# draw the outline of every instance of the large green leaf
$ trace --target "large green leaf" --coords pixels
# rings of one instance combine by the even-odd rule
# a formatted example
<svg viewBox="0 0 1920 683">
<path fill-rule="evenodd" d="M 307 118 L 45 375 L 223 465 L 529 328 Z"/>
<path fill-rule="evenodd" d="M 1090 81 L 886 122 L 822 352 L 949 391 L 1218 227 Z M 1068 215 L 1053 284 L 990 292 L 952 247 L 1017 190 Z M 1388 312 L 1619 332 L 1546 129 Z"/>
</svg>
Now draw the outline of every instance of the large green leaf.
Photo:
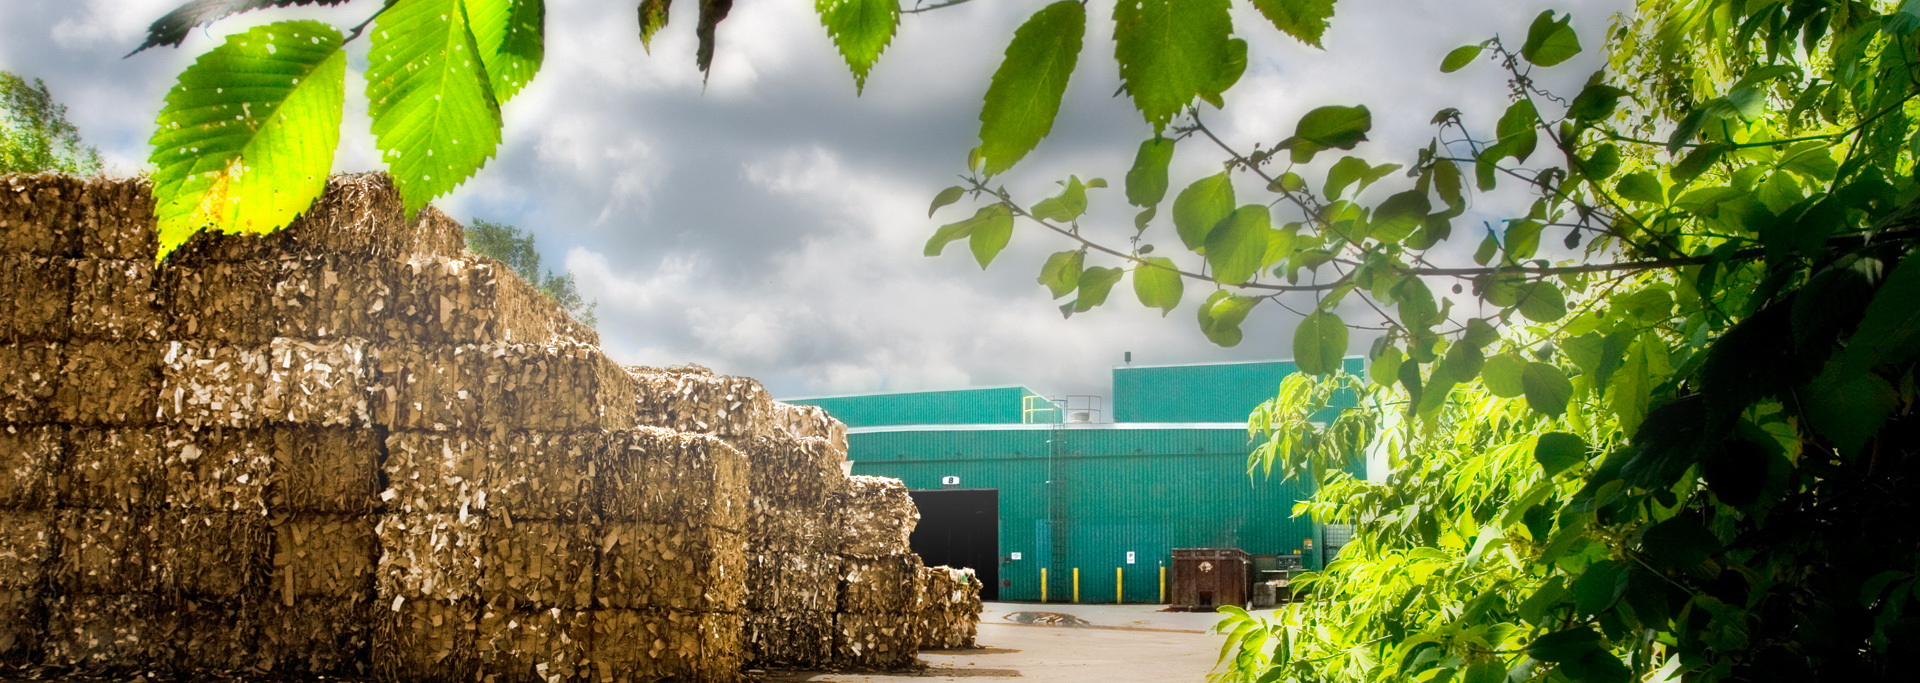
<svg viewBox="0 0 1920 683">
<path fill-rule="evenodd" d="M 1583 616 L 1598 614 L 1618 601 L 1626 593 L 1629 575 L 1624 565 L 1616 560 L 1602 560 L 1588 565 L 1585 570 L 1574 582 L 1572 587 L 1578 612 Z"/>
<path fill-rule="evenodd" d="M 1534 453 L 1535 460 L 1541 465 L 1545 474 L 1550 477 L 1587 460 L 1587 444 L 1580 436 L 1564 432 L 1552 432 L 1538 436 Z"/>
<path fill-rule="evenodd" d="M 498 102 L 492 91 L 461 0 L 399 0 L 374 20 L 367 74 L 372 130 L 410 214 L 458 186 L 491 158 L 500 141 L 502 124 Z"/>
<path fill-rule="evenodd" d="M 198 231 L 210 228 L 226 232 L 266 233 L 286 226 L 324 191 L 338 138 L 344 103 L 345 59 L 340 32 L 316 21 L 271 23 L 230 37 L 182 73 L 177 86 L 169 92 L 152 140 L 153 190 L 161 259 Z"/>
<path fill-rule="evenodd" d="M 1183 296 L 1184 282 L 1173 261 L 1163 257 L 1149 257 L 1134 268 L 1134 289 L 1139 300 L 1146 307 L 1163 309 L 1163 317 L 1171 312 L 1179 303 Z"/>
<path fill-rule="evenodd" d="M 1571 14 L 1566 15 L 1556 21 L 1552 10 L 1547 10 L 1538 15 L 1529 30 L 1527 39 L 1521 50 L 1522 56 L 1534 64 L 1541 66 L 1554 66 L 1578 54 L 1581 50 L 1577 35 L 1570 26 Z"/>
<path fill-rule="evenodd" d="M 1324 375 L 1339 371 L 1348 346 L 1348 331 L 1343 321 L 1335 314 L 1325 311 L 1316 311 L 1303 318 L 1296 328 L 1293 343 L 1294 362 L 1301 372 L 1311 375 Z"/>
<path fill-rule="evenodd" d="M 1509 354 L 1500 354 L 1488 358 L 1482 368 L 1482 379 L 1489 392 L 1498 397 L 1511 398 L 1522 396 L 1524 392 L 1522 377 L 1525 369 L 1525 362 Z"/>
<path fill-rule="evenodd" d="M 1920 351 L 1920 294 L 1920 257 L 1909 256 L 1901 261 L 1887 277 L 1868 305 L 1856 330 L 1820 378 L 1820 385 L 1835 387 L 1849 384 L 1877 365 L 1901 362 Z"/>
<path fill-rule="evenodd" d="M 1036 218 L 1058 222 L 1066 222 L 1075 220 L 1084 213 L 1087 207 L 1086 184 L 1073 175 L 1065 184 L 1061 194 L 1036 203 L 1029 213 Z M 1104 181 L 1096 179 L 1100 186 L 1104 186 Z"/>
<path fill-rule="evenodd" d="M 1175 147 L 1175 140 L 1156 136 L 1141 143 L 1137 152 L 1134 164 L 1125 177 L 1125 192 L 1130 204 L 1140 207 L 1153 207 L 1163 200 L 1169 185 L 1168 169 Z"/>
<path fill-rule="evenodd" d="M 1365 106 L 1350 106 L 1328 105 L 1310 111 L 1299 120 L 1293 137 L 1283 141 L 1279 147 L 1292 149 L 1292 159 L 1297 163 L 1307 163 L 1320 150 L 1332 148 L 1350 150 L 1367 139 L 1366 134 L 1371 130 L 1371 113 Z"/>
<path fill-rule="evenodd" d="M 940 255 L 948 243 L 964 238 L 971 238 L 974 232 L 991 223 L 995 223 L 1004 217 L 1010 230 L 1011 213 L 1003 204 L 996 204 L 980 207 L 973 216 L 953 223 L 946 224 L 939 228 L 926 244 L 923 250 L 925 256 L 931 257 Z"/>
<path fill-rule="evenodd" d="M 1415 190 L 1409 190 L 1391 195 L 1375 209 L 1371 219 L 1372 238 L 1382 243 L 1396 244 L 1404 240 L 1423 224 L 1431 205 L 1427 193 Z"/>
<path fill-rule="evenodd" d="M 1529 406 L 1537 412 L 1556 417 L 1564 413 L 1573 391 L 1570 381 L 1559 368 L 1550 364 L 1538 362 L 1530 362 L 1524 367 L 1521 374 L 1521 382 L 1524 395 Z"/>
<path fill-rule="evenodd" d="M 1010 168 L 1032 150 L 1050 132 L 1069 78 L 1075 68 L 1085 29 L 1085 9 L 1080 3 L 1065 0 L 1051 4 L 1035 13 L 1016 32 L 983 100 L 978 157 L 986 174 L 996 175 Z"/>
<path fill-rule="evenodd" d="M 1254 0 L 1253 4 L 1279 29 L 1298 40 L 1314 47 L 1322 47 L 1322 38 L 1334 11 L 1335 0 Z"/>
<path fill-rule="evenodd" d="M 1121 77 L 1137 108 L 1158 133 L 1204 90 L 1214 83 L 1228 60 L 1228 42 L 1232 32 L 1228 0 L 1127 0 L 1114 6 L 1115 55 Z"/>
<path fill-rule="evenodd" d="M 1207 235 L 1205 256 L 1212 267 L 1215 280 L 1223 284 L 1240 284 L 1248 281 L 1261 270 L 1267 253 L 1271 223 L 1270 211 L 1265 204 L 1250 204 L 1235 210 L 1225 218 Z"/>
<path fill-rule="evenodd" d="M 1009 209 L 1003 204 L 995 204 L 988 207 L 988 213 L 983 220 L 970 231 L 969 236 L 970 249 L 982 269 L 986 268 L 997 254 L 1009 243 L 1013 228 L 1013 218 Z"/>
<path fill-rule="evenodd" d="M 1105 302 L 1114 286 L 1126 274 L 1123 269 L 1111 267 L 1092 267 L 1085 269 L 1079 280 L 1079 295 L 1072 305 L 1072 312 L 1085 312 Z"/>
<path fill-rule="evenodd" d="M 1544 635 L 1534 640 L 1526 649 L 1527 654 L 1534 659 L 1549 662 L 1564 662 L 1580 658 L 1591 652 L 1601 650 L 1601 635 L 1588 626 L 1582 625 Z"/>
<path fill-rule="evenodd" d="M 1816 385 L 1811 399 L 1803 404 L 1809 424 L 1842 452 L 1848 454 L 1857 453 L 1882 427 L 1899 402 L 1900 396 L 1889 383 L 1876 374 L 1866 373 L 1855 376 L 1845 384 L 1834 386 Z"/>
<path fill-rule="evenodd" d="M 543 60 L 544 0 L 465 0 L 473 34 L 493 91 L 498 101 L 504 103 L 520 91 L 537 74 Z"/>
<path fill-rule="evenodd" d="M 891 41 L 899 23 L 899 11 L 898 0 L 816 0 L 817 11 L 831 38 L 843 56 L 855 79 L 857 93 L 863 92 L 865 81 L 873 65 Z"/>
<path fill-rule="evenodd" d="M 1450 73 L 1463 68 L 1481 55 L 1485 50 L 1484 45 L 1476 44 L 1456 48 L 1448 53 L 1443 59 L 1441 69 L 1442 73 Z"/>
<path fill-rule="evenodd" d="M 1049 288 L 1052 295 L 1056 299 L 1074 291 L 1079 285 L 1079 281 L 1084 268 L 1085 251 L 1071 250 L 1053 253 L 1043 265 L 1038 282 Z"/>
<path fill-rule="evenodd" d="M 1188 249 L 1199 250 L 1206 245 L 1208 236 L 1218 223 L 1234 211 L 1235 197 L 1230 178 L 1225 171 L 1196 181 L 1183 190 L 1176 198 L 1173 207 L 1173 217 L 1177 234 Z"/>
<path fill-rule="evenodd" d="M 1219 346 L 1228 347 L 1235 346 L 1244 338 L 1240 326 L 1259 299 L 1231 295 L 1224 291 L 1215 291 L 1198 309 L 1199 326 L 1207 338 Z"/>
</svg>

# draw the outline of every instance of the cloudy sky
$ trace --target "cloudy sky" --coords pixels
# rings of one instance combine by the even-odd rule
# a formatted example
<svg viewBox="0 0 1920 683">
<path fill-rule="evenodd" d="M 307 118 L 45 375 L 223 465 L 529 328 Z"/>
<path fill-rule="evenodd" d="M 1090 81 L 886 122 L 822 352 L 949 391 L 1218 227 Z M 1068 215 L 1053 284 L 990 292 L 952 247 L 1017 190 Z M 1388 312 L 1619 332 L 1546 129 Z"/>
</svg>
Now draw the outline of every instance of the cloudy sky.
<svg viewBox="0 0 1920 683">
<path fill-rule="evenodd" d="M 1287 358 L 1294 317 L 1271 306 L 1258 309 L 1239 348 L 1216 348 L 1196 330 L 1193 307 L 1205 294 L 1190 284 L 1184 304 L 1166 318 L 1138 305 L 1124 282 L 1106 307 L 1065 320 L 1034 277 L 1046 255 L 1069 244 L 1028 226 L 1016 231 L 1011 247 L 983 273 L 959 242 L 943 258 L 922 258 L 921 247 L 940 221 L 926 218 L 928 200 L 961 172 L 976 135 L 980 98 L 1014 28 L 1046 0 L 981 0 L 906 18 L 860 97 L 807 0 L 739 0 L 719 32 L 718 56 L 705 84 L 693 61 L 696 2 L 681 0 L 648 55 L 638 43 L 633 0 L 548 0 L 547 61 L 533 84 L 506 106 L 507 139 L 493 163 L 439 205 L 454 217 L 511 223 L 532 231 L 548 264 L 574 272 L 585 295 L 596 300 L 604 347 L 624 363 L 695 364 L 762 379 L 778 397 L 1026 383 L 1045 394 L 1107 394 L 1110 369 L 1130 350 L 1137 365 Z M 1504 84 L 1490 63 L 1445 76 L 1436 67 L 1447 50 L 1500 33 L 1517 46 L 1533 16 L 1546 8 L 1573 9 L 1586 54 L 1548 72 L 1546 81 L 1572 88 L 1598 66 L 1602 33 L 1620 0 L 1548 1 L 1342 0 L 1323 52 L 1290 41 L 1243 2 L 1235 3 L 1235 31 L 1252 45 L 1249 70 L 1208 124 L 1237 146 L 1287 137 L 1300 114 L 1325 104 L 1365 104 L 1375 113 L 1373 139 L 1359 150 L 1375 161 L 1406 161 L 1432 137 L 1432 112 L 1453 105 L 1487 129 L 1505 107 Z M 274 18 L 317 17 L 351 27 L 379 3 L 360 0 L 339 9 L 247 13 L 196 32 L 180 50 L 158 49 L 122 60 L 153 20 L 184 0 L 0 0 L 0 69 L 45 80 L 83 134 L 121 175 L 140 172 L 161 99 L 181 69 L 228 34 Z M 1131 212 L 1118 188 L 1137 143 L 1152 133 L 1117 90 L 1109 4 L 1092 3 L 1085 47 L 1054 134 L 1004 181 L 1028 205 L 1050 194 L 1067 174 L 1109 177 L 1117 189 L 1096 194 L 1084 226 L 1119 243 L 1131 232 Z M 336 171 L 376 169 L 359 79 L 350 74 L 348 114 Z M 1218 153 L 1190 141 L 1175 156 L 1175 188 L 1218 167 Z M 1178 246 L 1164 216 L 1147 239 Z M 963 203 L 938 217 L 954 221 L 972 210 Z M 364 67 L 363 42 L 350 73 Z"/>
</svg>

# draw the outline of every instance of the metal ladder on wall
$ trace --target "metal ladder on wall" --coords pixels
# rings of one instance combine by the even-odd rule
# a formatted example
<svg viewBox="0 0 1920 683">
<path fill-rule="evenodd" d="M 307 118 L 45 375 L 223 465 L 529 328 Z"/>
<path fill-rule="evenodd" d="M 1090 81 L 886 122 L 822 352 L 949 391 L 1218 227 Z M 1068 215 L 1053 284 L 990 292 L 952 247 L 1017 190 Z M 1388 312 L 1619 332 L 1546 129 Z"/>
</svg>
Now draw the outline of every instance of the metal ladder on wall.
<svg viewBox="0 0 1920 683">
<path fill-rule="evenodd" d="M 1069 499 L 1067 457 L 1065 438 L 1067 427 L 1064 419 L 1052 424 L 1049 431 L 1048 468 L 1048 516 L 1051 533 L 1050 556 L 1050 594 L 1068 599 L 1071 594 L 1071 564 L 1069 560 L 1071 547 L 1071 531 L 1069 527 Z"/>
</svg>

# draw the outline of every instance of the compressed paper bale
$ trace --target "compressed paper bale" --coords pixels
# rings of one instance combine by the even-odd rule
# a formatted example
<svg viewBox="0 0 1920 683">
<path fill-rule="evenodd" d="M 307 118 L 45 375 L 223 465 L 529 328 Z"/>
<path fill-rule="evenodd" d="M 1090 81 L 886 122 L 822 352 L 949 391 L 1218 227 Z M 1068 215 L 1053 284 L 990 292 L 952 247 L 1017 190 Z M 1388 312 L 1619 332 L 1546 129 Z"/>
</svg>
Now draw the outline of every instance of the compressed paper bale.
<svg viewBox="0 0 1920 683">
<path fill-rule="evenodd" d="M 847 557 L 842 562 L 843 579 L 840 594 L 839 612 L 861 614 L 898 613 L 911 613 L 919 599 L 922 562 L 918 555 L 907 553 L 877 558 Z"/>
<path fill-rule="evenodd" d="M 55 577 L 61 593 L 73 595 L 96 595 L 150 592 L 157 586 L 149 566 L 154 544 L 152 521 L 150 517 L 109 510 L 70 509 L 59 513 Z"/>
<path fill-rule="evenodd" d="M 833 449 L 826 439 L 807 437 L 798 438 L 781 434 L 737 442 L 749 461 L 749 484 L 756 508 L 772 506 L 806 509 L 821 509 L 847 488 L 846 476 L 841 471 L 840 464 L 845 458 L 844 453 Z"/>
<path fill-rule="evenodd" d="M 41 590 L 48 574 L 54 550 L 53 542 L 56 530 L 57 512 L 50 510 L 13 510 L 0 513 L 0 590 Z"/>
<path fill-rule="evenodd" d="M 70 337 L 70 309 L 74 293 L 74 269 L 72 260 L 65 258 L 0 253 L 0 286 L 0 341 L 62 341 Z"/>
<path fill-rule="evenodd" d="M 23 342 L 12 344 L 0 344 L 0 422 L 20 424 L 35 424 L 48 422 L 52 415 L 51 405 L 60 375 L 63 344 L 49 342 Z"/>
<path fill-rule="evenodd" d="M 564 433 L 533 431 L 509 432 L 496 446 L 487 464 L 486 486 L 489 509 L 496 514 L 515 520 L 583 520 L 597 512 L 598 503 L 595 493 L 596 466 L 605 443 L 605 435 L 599 431 Z"/>
<path fill-rule="evenodd" d="M 177 511 L 236 512 L 263 515 L 268 512 L 274 460 L 274 440 L 271 430 L 253 429 L 213 429 L 198 432 L 178 429 L 168 431 L 160 462 L 161 488 L 167 506 Z"/>
<path fill-rule="evenodd" d="M 33 665 L 33 655 L 40 647 L 45 634 L 44 608 L 42 604 L 42 591 L 0 588 L 0 673 L 10 669 L 21 669 Z"/>
<path fill-rule="evenodd" d="M 276 332 L 271 298 L 273 278 L 277 266 L 268 261 L 216 262 L 179 256 L 161 271 L 161 301 L 171 318 L 167 334 L 170 339 L 252 346 L 265 344 Z"/>
<path fill-rule="evenodd" d="M 717 436 L 730 440 L 740 440 L 765 435 L 775 429 L 775 417 L 772 400 L 758 382 L 749 378 L 719 376 L 704 368 L 694 366 L 681 368 L 628 367 L 628 371 L 638 382 L 637 405 L 639 424 Z"/>
<path fill-rule="evenodd" d="M 235 600 L 160 595 L 157 600 L 152 634 L 155 640 L 151 645 L 151 668 L 196 676 L 231 675 L 249 671 L 258 666 L 257 652 L 261 633 L 258 607 Z"/>
<path fill-rule="evenodd" d="M 585 681 L 591 677 L 591 650 L 592 620 L 589 612 L 564 609 L 489 609 L 482 612 L 477 639 L 477 648 L 481 676 L 491 683 L 559 683 L 563 681 Z"/>
<path fill-rule="evenodd" d="M 352 426 L 367 425 L 371 422 L 369 369 L 365 361 L 366 342 L 357 338 L 321 343 L 306 342 L 278 336 L 268 345 L 269 366 L 262 406 L 268 419 L 276 422 L 324 426 Z"/>
<path fill-rule="evenodd" d="M 169 596 L 178 595 L 209 598 L 258 598 L 268 579 L 270 540 L 268 520 L 258 514 L 183 512 L 167 511 L 158 515 L 154 522 L 154 543 L 148 556 L 160 592 Z"/>
<path fill-rule="evenodd" d="M 271 304 L 274 311 L 277 334 L 310 341 L 356 338 L 385 341 L 395 301 L 394 282 L 398 265 L 392 262 L 349 254 L 308 257 L 278 261 L 273 276 Z"/>
<path fill-rule="evenodd" d="M 480 593 L 482 600 L 489 608 L 509 612 L 548 608 L 583 609 L 590 607 L 594 590 L 597 533 L 593 526 L 576 522 L 517 521 L 504 516 L 496 516 L 486 523 Z"/>
<path fill-rule="evenodd" d="M 265 607 L 260 611 L 261 635 L 258 651 L 258 667 L 271 672 L 293 676 L 366 676 L 369 671 L 374 606 L 368 601 L 314 599 L 299 601 L 291 606 L 273 604 Z"/>
<path fill-rule="evenodd" d="M 97 178 L 86 180 L 77 206 L 76 219 L 80 255 L 88 258 L 117 259 L 151 262 L 158 248 L 150 180 L 137 178 Z"/>
<path fill-rule="evenodd" d="M 66 594 L 47 600 L 48 626 L 46 634 L 44 660 L 50 666 L 95 671 L 142 671 L 155 669 L 156 646 L 159 642 L 157 629 L 159 608 L 155 596 L 148 594 L 117 594 L 95 595 Z"/>
<path fill-rule="evenodd" d="M 916 607 L 921 649 L 953 649 L 974 647 L 982 604 L 979 596 L 981 586 L 972 569 L 957 569 L 941 566 L 922 569 L 922 595 Z"/>
<path fill-rule="evenodd" d="M 632 681 L 641 682 L 669 679 L 691 683 L 730 683 L 739 680 L 745 652 L 742 617 L 732 614 L 703 614 L 625 610 L 592 611 L 594 680 L 607 683 Z"/>
<path fill-rule="evenodd" d="M 402 343 L 372 345 L 366 358 L 375 367 L 371 387 L 373 423 L 396 429 L 452 430 L 483 427 L 482 399 L 486 382 L 485 358 L 468 347 L 431 346 Z"/>
<path fill-rule="evenodd" d="M 738 613 L 710 612 L 698 615 L 698 630 L 701 647 L 694 665 L 689 672 L 689 678 L 704 681 L 729 682 L 737 680 L 746 660 L 746 650 L 744 616 Z"/>
<path fill-rule="evenodd" d="M 374 530 L 375 522 L 369 517 L 345 515 L 301 515 L 276 519 L 271 522 L 271 572 L 268 589 L 272 601 L 287 609 L 310 603 L 332 604 L 369 601 L 373 596 L 373 578 L 380 549 Z"/>
<path fill-rule="evenodd" d="M 478 599 L 483 560 L 482 544 L 483 522 L 479 517 L 453 514 L 413 513 L 382 515 L 375 529 L 381 553 L 376 568 L 376 603 L 387 604 L 403 599 L 407 602 L 473 600 Z"/>
<path fill-rule="evenodd" d="M 918 651 L 919 635 L 915 630 L 913 615 L 905 613 L 860 614 L 841 613 L 836 615 L 835 642 L 835 661 L 846 666 L 881 669 L 896 669 L 910 666 L 915 662 Z"/>
<path fill-rule="evenodd" d="M 372 669 L 379 680 L 401 683 L 469 683 L 477 679 L 476 638 L 480 608 L 470 601 L 450 602 L 443 600 L 404 600 L 374 606 L 376 625 L 371 649 Z"/>
<path fill-rule="evenodd" d="M 0 425 L 0 509 L 32 509 L 50 506 L 56 501 L 55 474 L 64 467 L 66 428 L 58 425 L 25 426 L 21 425 Z"/>
<path fill-rule="evenodd" d="M 246 427 L 256 426 L 263 421 L 262 405 L 267 382 L 269 357 L 264 348 L 209 343 L 176 341 L 168 344 L 162 359 L 162 375 L 158 403 L 158 413 L 161 418 L 195 427 L 209 426 Z"/>
<path fill-rule="evenodd" d="M 836 556 L 811 554 L 773 553 L 762 552 L 756 548 L 747 556 L 746 607 L 749 611 L 770 613 L 833 612 L 838 608 L 840 586 L 843 576 L 842 561 Z"/>
<path fill-rule="evenodd" d="M 154 421 L 160 388 L 162 347 L 158 342 L 108 340 L 104 341 L 76 341 L 66 346 L 62 366 L 62 375 L 53 403 L 57 420 L 71 424 L 130 426 L 146 425 Z"/>
<path fill-rule="evenodd" d="M 379 465 L 383 443 L 380 433 L 370 429 L 338 427 L 276 427 L 268 430 L 272 437 L 273 479 L 268 507 L 275 512 L 364 514 L 378 507 Z"/>
<path fill-rule="evenodd" d="M 75 259 L 70 333 L 73 338 L 154 341 L 160 341 L 169 323 L 167 310 L 162 307 L 158 276 L 150 259 L 103 259 Z"/>
<path fill-rule="evenodd" d="M 842 554 L 853 556 L 879 557 L 908 552 L 910 548 L 909 537 L 921 517 L 903 483 L 897 479 L 857 475 L 848 478 L 848 487 L 841 508 Z"/>
<path fill-rule="evenodd" d="M 774 402 L 775 422 L 781 425 L 789 435 L 800 438 L 824 438 L 844 456 L 847 450 L 846 425 L 833 417 L 822 408 L 816 406 L 791 404 Z"/>
<path fill-rule="evenodd" d="M 488 425 L 551 431 L 600 428 L 619 429 L 634 426 L 633 396 L 638 384 L 596 347 L 578 344 L 539 344 L 497 343 L 470 346 L 472 352 L 484 358 L 483 423 Z"/>
<path fill-rule="evenodd" d="M 841 550 L 841 510 L 836 504 L 813 508 L 803 508 L 773 505 L 757 499 L 748 516 L 747 533 L 749 546 L 763 552 L 837 555 Z"/>
<path fill-rule="evenodd" d="M 710 526 L 730 530 L 742 530 L 747 510 L 746 461 L 741 453 L 717 438 L 664 429 L 643 427 L 610 432 L 598 467 L 602 512 L 610 520 Z"/>
<path fill-rule="evenodd" d="M 388 338 L 443 343 L 481 343 L 502 342 L 544 344 L 573 343 L 598 344 L 598 334 L 574 320 L 540 290 L 522 280 L 510 267 L 487 257 L 468 254 L 457 257 L 421 256 L 408 260 L 403 268 L 396 270 L 394 313 L 387 321 Z"/>
<path fill-rule="evenodd" d="M 746 562 L 744 539 L 736 533 L 711 528 L 626 522 L 603 523 L 595 594 L 595 607 L 619 609 L 670 609 L 684 611 L 739 611 L 744 604 Z"/>
<path fill-rule="evenodd" d="M 82 190 L 81 181 L 63 174 L 37 173 L 33 174 L 0 174 L 0 253 L 69 257 L 77 254 L 79 241 L 75 223 L 76 207 Z"/>
<path fill-rule="evenodd" d="M 471 435 L 460 432 L 398 431 L 390 434 L 386 440 L 387 454 L 383 466 L 389 488 L 379 495 L 388 510 L 413 513 L 463 513 L 480 511 L 487 508 L 487 477 L 491 452 L 498 447 L 491 437 Z"/>
<path fill-rule="evenodd" d="M 57 481 L 57 493 L 62 505 L 69 507 L 132 510 L 155 507 L 165 503 L 164 479 L 161 473 L 167 429 L 148 427 L 144 428 L 85 428 L 71 430 L 63 449 L 65 464 Z"/>
<path fill-rule="evenodd" d="M 823 665 L 833 660 L 834 633 L 836 628 L 835 615 L 831 611 L 795 613 L 751 612 L 743 616 L 746 657 L 750 666 L 780 666 L 807 667 Z"/>
</svg>

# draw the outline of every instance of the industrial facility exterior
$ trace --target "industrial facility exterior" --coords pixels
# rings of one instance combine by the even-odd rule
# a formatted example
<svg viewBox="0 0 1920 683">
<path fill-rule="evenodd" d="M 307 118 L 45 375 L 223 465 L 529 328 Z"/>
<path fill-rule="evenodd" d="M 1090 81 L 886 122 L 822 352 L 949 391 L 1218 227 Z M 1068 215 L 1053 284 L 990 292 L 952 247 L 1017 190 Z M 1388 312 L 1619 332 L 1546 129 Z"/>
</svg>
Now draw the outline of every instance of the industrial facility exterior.
<svg viewBox="0 0 1920 683">
<path fill-rule="evenodd" d="M 1309 519 L 1292 517 L 1293 504 L 1309 496 L 1311 483 L 1249 475 L 1248 456 L 1258 444 L 1248 433 L 1245 419 L 1254 407 L 1276 394 L 1281 379 L 1297 370 L 1291 362 L 1271 361 L 1167 366 L 1124 366 L 1113 368 L 1113 422 L 1102 422 L 1097 402 L 1051 401 L 1024 387 L 971 388 L 961 390 L 782 399 L 791 403 L 819 405 L 849 426 L 849 455 L 854 473 L 900 478 L 914 493 L 924 515 L 913 548 L 931 563 L 971 566 L 980 573 L 990 599 L 1099 602 L 1163 602 L 1162 572 L 1175 548 L 1237 548 L 1254 555 L 1300 555 L 1308 567 L 1318 567 L 1328 537 Z M 1346 370 L 1359 373 L 1362 361 L 1349 358 Z"/>
</svg>

